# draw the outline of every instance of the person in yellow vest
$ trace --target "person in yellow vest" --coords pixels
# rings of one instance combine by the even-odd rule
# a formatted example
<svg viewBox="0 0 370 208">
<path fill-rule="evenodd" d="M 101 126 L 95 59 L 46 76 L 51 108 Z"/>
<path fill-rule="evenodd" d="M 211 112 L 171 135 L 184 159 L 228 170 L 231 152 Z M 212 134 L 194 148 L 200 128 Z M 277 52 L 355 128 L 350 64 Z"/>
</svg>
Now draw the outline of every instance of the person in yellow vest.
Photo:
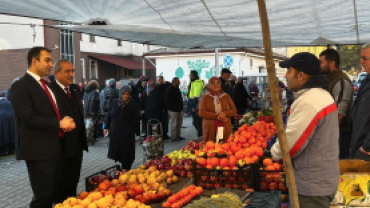
<svg viewBox="0 0 370 208">
<path fill-rule="evenodd" d="M 196 129 L 198 131 L 199 131 L 198 124 L 196 117 L 196 105 L 198 102 L 199 97 L 201 94 L 204 87 L 204 86 L 203 82 L 199 79 L 198 72 L 193 70 L 190 74 L 190 82 L 188 94 L 188 104 L 187 106 L 188 112 L 191 112 L 192 118 L 192 123 Z"/>
</svg>

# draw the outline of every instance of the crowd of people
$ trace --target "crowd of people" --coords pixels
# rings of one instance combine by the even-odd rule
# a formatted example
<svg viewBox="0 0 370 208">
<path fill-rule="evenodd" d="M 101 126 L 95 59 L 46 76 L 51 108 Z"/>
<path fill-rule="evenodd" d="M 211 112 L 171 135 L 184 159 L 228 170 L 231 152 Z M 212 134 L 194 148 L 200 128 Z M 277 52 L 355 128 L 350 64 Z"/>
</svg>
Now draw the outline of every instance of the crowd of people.
<svg viewBox="0 0 370 208">
<path fill-rule="evenodd" d="M 155 81 L 141 75 L 137 83 L 132 82 L 122 86 L 113 78 L 106 81 L 106 86 L 99 86 L 97 79 L 77 85 L 73 84 L 74 68 L 72 63 L 67 60 L 59 60 L 53 68 L 51 52 L 44 47 L 33 47 L 27 55 L 28 69 L 24 76 L 14 80 L 10 89 L 0 93 L 0 154 L 5 155 L 15 153 L 18 160 L 25 160 L 31 185 L 34 195 L 30 207 L 49 207 L 54 203 L 62 202 L 68 196 L 75 196 L 83 158 L 83 151 L 88 151 L 88 141 L 95 141 L 99 131 L 105 136 L 109 136 L 108 158 L 120 162 L 123 168 L 129 170 L 135 159 L 135 140 L 150 135 L 146 127 L 151 120 L 157 120 L 163 124 L 163 139 L 176 141 L 185 140 L 181 135 L 184 114 L 190 112 L 197 135 L 202 136 L 204 141 L 215 141 L 218 130 L 222 132 L 221 138 L 226 141 L 232 133 L 233 116 L 244 114 L 251 106 L 251 102 L 258 99 L 260 91 L 254 80 L 233 76 L 229 69 L 223 67 L 220 77 L 213 77 L 206 82 L 200 80 L 197 71 L 190 71 L 186 108 L 180 88 L 180 78 L 174 77 L 169 84 L 161 75 Z M 319 58 L 309 53 L 298 53 L 289 59 L 280 63 L 280 67 L 287 69 L 286 77 L 288 88 L 280 80 L 276 80 L 280 94 L 286 89 L 290 108 L 286 131 L 288 146 L 293 163 L 299 197 L 300 207 L 328 207 L 338 187 L 339 175 L 338 159 L 354 158 L 370 161 L 370 112 L 367 108 L 366 100 L 370 92 L 369 75 L 362 81 L 356 100 L 353 100 L 354 89 L 349 78 L 340 68 L 340 57 L 337 51 L 328 48 L 320 54 Z M 362 49 L 360 62 L 366 72 L 370 74 L 370 44 L 365 44 Z M 282 159 L 282 151 L 278 141 L 271 147 L 271 154 L 276 161 Z"/>
</svg>

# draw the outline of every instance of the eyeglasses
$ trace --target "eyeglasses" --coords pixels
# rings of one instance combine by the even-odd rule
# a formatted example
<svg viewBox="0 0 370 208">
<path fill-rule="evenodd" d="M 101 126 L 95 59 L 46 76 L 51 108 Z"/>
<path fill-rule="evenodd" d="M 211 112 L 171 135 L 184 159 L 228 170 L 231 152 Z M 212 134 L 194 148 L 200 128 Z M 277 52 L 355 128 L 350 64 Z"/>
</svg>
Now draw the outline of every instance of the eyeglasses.
<svg viewBox="0 0 370 208">
<path fill-rule="evenodd" d="M 370 60 L 370 57 L 365 56 L 361 56 L 360 59 L 366 61 Z"/>
</svg>

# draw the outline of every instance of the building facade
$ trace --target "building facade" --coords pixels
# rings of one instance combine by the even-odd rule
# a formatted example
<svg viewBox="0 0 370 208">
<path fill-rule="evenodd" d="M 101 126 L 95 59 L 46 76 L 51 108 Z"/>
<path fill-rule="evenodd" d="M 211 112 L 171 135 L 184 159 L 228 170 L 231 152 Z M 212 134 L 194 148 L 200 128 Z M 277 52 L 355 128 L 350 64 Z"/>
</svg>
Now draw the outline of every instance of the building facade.
<svg viewBox="0 0 370 208">
<path fill-rule="evenodd" d="M 0 15 L 1 22 L 10 23 L 0 25 L 0 90 L 7 90 L 11 85 L 13 79 L 24 75 L 27 69 L 27 54 L 30 48 L 37 46 L 42 46 L 51 50 L 54 65 L 59 59 L 66 59 L 72 62 L 75 68 L 75 83 L 97 79 L 102 86 L 107 78 L 114 78 L 118 80 L 137 78 L 143 74 L 143 53 L 147 52 L 158 47 L 99 37 L 46 27 L 42 25 L 73 24 L 68 22 L 63 22 L 5 15 Z M 145 61 L 146 75 L 155 77 L 155 67 L 151 62 Z"/>
</svg>

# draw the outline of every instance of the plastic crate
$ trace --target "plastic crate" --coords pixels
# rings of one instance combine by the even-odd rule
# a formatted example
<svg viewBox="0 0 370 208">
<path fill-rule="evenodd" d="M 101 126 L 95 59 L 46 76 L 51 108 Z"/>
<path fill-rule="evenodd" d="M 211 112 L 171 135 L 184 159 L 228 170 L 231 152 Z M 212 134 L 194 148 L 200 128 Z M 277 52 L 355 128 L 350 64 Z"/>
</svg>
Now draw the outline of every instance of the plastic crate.
<svg viewBox="0 0 370 208">
<path fill-rule="evenodd" d="M 102 171 L 95 173 L 85 178 L 85 190 L 88 192 L 92 191 L 98 187 L 99 183 L 94 179 L 96 175 L 99 179 L 104 175 L 105 177 L 106 175 L 108 180 L 111 177 L 109 177 L 110 175 L 113 179 L 116 174 L 116 171 L 121 171 L 121 167 L 120 165 L 116 165 Z"/>
<path fill-rule="evenodd" d="M 256 191 L 280 191 L 286 193 L 288 192 L 288 190 L 286 182 L 286 175 L 284 171 L 267 171 L 263 169 L 262 170 L 263 166 L 264 165 L 258 164 L 256 166 L 257 171 L 256 172 L 256 181 L 255 183 Z"/>
<path fill-rule="evenodd" d="M 255 189 L 255 172 L 256 174 L 255 164 L 247 165 L 242 169 L 238 170 L 222 170 L 202 168 L 197 167 L 197 163 L 195 161 L 193 164 L 193 177 L 194 185 L 202 187 L 206 189 L 216 189 L 222 187 L 238 189 L 244 189 L 251 188 Z"/>
</svg>

